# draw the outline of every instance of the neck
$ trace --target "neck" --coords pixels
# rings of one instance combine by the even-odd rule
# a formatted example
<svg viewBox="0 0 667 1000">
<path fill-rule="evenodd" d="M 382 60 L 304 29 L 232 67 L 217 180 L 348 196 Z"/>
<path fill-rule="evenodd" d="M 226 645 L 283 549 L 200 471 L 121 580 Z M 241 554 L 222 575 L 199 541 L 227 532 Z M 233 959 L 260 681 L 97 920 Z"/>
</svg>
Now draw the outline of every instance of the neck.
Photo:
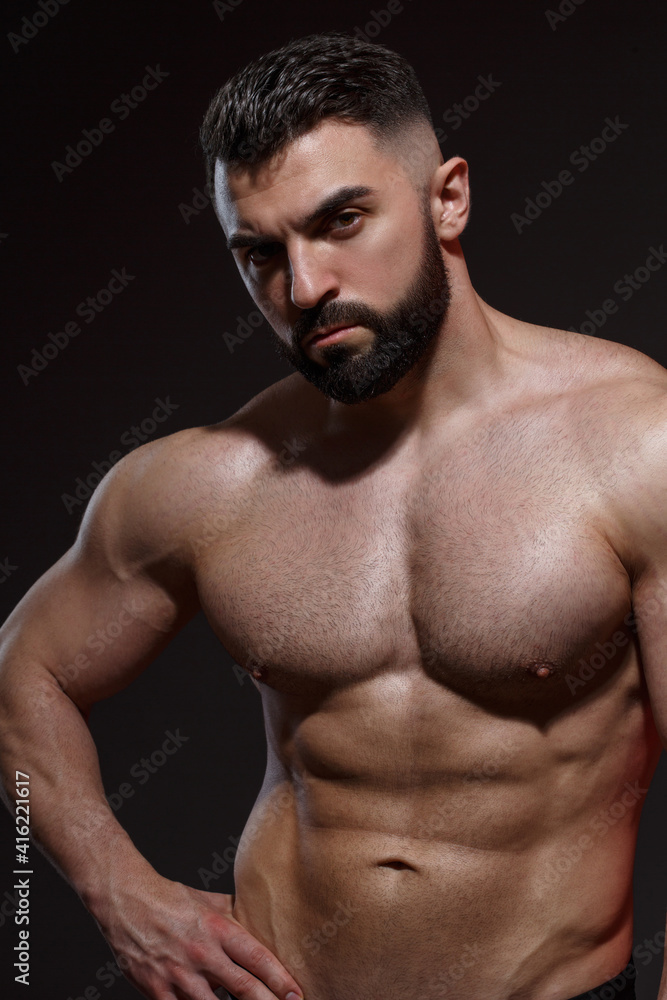
<svg viewBox="0 0 667 1000">
<path fill-rule="evenodd" d="M 457 411 L 485 405 L 506 379 L 512 359 L 510 349 L 511 319 L 486 304 L 473 290 L 462 254 L 448 255 L 451 290 L 451 301 L 442 325 L 422 358 L 391 390 L 366 402 L 348 405 L 332 400 L 328 401 L 327 423 L 330 430 L 364 433 L 381 427 L 399 432 L 419 432 Z"/>
</svg>

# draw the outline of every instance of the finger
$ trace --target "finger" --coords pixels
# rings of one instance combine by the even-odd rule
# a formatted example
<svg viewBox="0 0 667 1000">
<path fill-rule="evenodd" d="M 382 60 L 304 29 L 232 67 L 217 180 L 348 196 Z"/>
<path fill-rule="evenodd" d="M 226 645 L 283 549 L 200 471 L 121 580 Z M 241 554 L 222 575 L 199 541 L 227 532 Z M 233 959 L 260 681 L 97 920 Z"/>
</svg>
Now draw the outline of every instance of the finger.
<svg viewBox="0 0 667 1000">
<path fill-rule="evenodd" d="M 218 985 L 218 980 L 213 983 L 206 982 L 202 977 L 186 973 L 179 975 L 178 982 L 172 985 L 174 1000 L 229 1000 L 229 995 L 226 987 Z M 173 1000 L 171 992 L 164 1000 Z"/>
<path fill-rule="evenodd" d="M 225 954 L 244 970 L 256 977 L 267 986 L 277 1000 L 302 1000 L 303 994 L 298 984 L 270 950 L 263 945 L 247 931 L 240 927 L 226 933 L 223 943 Z M 231 992 L 241 1000 L 246 1000 L 246 996 L 232 988 Z M 260 995 L 250 994 L 254 1000 L 260 1000 Z M 290 993 L 296 994 L 290 997 Z"/>
<path fill-rule="evenodd" d="M 182 974 L 173 988 L 177 1000 L 228 1000 L 230 994 L 237 1000 L 277 1000 L 276 996 L 260 981 L 243 969 L 231 964 L 219 975 L 203 974 L 208 982 L 204 982 L 202 977 L 186 973 Z"/>
<path fill-rule="evenodd" d="M 215 993 L 208 987 L 203 991 L 201 980 L 191 983 L 182 987 L 173 986 L 173 995 L 176 1000 L 228 1000 L 228 995 L 222 987 L 218 993 Z M 171 994 L 164 1000 L 171 1000 Z"/>
</svg>

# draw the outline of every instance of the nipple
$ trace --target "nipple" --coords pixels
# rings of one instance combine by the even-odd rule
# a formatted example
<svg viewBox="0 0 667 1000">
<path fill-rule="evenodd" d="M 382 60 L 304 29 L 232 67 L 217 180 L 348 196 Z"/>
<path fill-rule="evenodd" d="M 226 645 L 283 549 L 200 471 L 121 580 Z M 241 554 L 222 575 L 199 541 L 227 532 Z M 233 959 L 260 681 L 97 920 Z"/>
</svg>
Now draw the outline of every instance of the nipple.
<svg viewBox="0 0 667 1000">
<path fill-rule="evenodd" d="M 265 661 L 256 656 L 252 655 L 247 662 L 246 665 L 252 677 L 259 680 L 263 678 L 266 674 L 265 665 L 266 667 Z"/>
<path fill-rule="evenodd" d="M 537 661 L 528 665 L 526 669 L 530 673 L 541 678 L 545 678 L 549 676 L 553 673 L 554 669 L 551 664 L 541 661 Z"/>
</svg>

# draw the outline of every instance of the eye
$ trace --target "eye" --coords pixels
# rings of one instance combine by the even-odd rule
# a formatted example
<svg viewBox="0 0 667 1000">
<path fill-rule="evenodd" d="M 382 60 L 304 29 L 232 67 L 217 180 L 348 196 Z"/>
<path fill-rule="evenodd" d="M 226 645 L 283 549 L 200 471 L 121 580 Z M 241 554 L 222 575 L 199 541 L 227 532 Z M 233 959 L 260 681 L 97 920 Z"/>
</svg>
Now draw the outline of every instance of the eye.
<svg viewBox="0 0 667 1000">
<path fill-rule="evenodd" d="M 251 248 L 247 254 L 247 260 L 256 265 L 264 263 L 279 252 L 281 248 L 281 244 L 277 243 L 269 243 Z"/>
<path fill-rule="evenodd" d="M 338 230 L 348 230 L 356 228 L 356 220 L 361 218 L 361 213 L 350 211 L 345 211 L 337 216 L 332 222 L 333 223 L 340 222 L 344 224 Z M 345 224 L 346 221 L 351 224 Z"/>
</svg>

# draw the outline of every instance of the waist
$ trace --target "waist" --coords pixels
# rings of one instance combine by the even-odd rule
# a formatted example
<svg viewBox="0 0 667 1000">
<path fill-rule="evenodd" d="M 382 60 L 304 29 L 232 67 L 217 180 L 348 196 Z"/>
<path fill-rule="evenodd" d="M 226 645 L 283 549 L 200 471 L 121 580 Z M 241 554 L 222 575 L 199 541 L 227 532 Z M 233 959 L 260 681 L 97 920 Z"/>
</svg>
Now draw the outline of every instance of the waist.
<svg viewBox="0 0 667 1000">
<path fill-rule="evenodd" d="M 603 982 L 573 996 L 569 1000 L 617 1000 L 636 1000 L 636 969 L 632 953 L 628 960 L 618 972 Z M 471 967 L 467 956 L 461 955 L 456 963 L 450 968 L 448 972 L 440 975 L 442 983 L 441 996 L 449 994 L 448 982 L 456 984 L 465 974 L 465 969 Z M 231 993 L 225 993 L 226 1000 L 238 1000 Z M 413 1000 L 414 995 L 409 993 L 408 1000 Z M 560 995 L 556 998 L 552 991 L 552 996 L 556 1000 L 560 1000 Z"/>
<path fill-rule="evenodd" d="M 447 986 L 448 1000 L 478 996 L 500 1000 L 524 988 L 533 1000 L 556 1000 L 548 985 L 559 976 L 564 988 L 561 997 L 573 996 L 584 975 L 592 985 L 603 981 L 623 965 L 632 944 L 632 874 L 635 826 L 619 824 L 583 846 L 579 839 L 584 835 L 574 824 L 541 839 L 522 837 L 502 847 L 491 847 L 493 831 L 476 830 L 476 837 L 484 846 L 448 839 L 445 830 L 408 829 L 403 823 L 391 831 L 392 817 L 389 811 L 380 830 L 346 823 L 345 810 L 329 812 L 330 825 L 313 824 L 303 812 L 303 803 L 288 782 L 261 797 L 240 840 L 235 867 L 235 917 L 272 950 L 301 984 L 310 1000 L 337 1000 L 344 997 L 408 997 L 410 988 L 424 1000 L 443 998 L 443 975 L 465 955 L 470 964 L 459 986 Z"/>
</svg>

